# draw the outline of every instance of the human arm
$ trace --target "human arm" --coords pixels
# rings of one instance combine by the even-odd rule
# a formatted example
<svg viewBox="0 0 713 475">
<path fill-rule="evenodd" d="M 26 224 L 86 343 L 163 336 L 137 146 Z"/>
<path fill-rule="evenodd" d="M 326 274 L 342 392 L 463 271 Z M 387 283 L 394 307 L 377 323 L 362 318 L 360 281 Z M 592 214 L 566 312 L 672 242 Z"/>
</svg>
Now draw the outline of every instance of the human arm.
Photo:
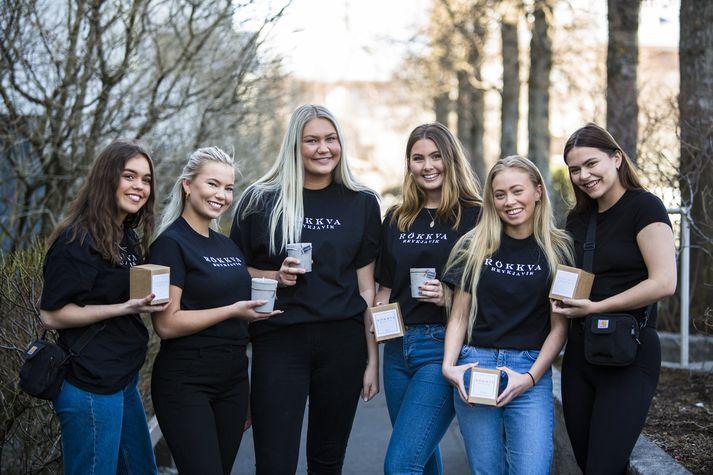
<svg viewBox="0 0 713 475">
<path fill-rule="evenodd" d="M 471 306 L 471 295 L 457 288 L 454 293 L 453 301 L 448 322 L 446 328 L 444 347 L 444 354 L 442 366 L 442 372 L 446 380 L 452 385 L 457 388 L 459 395 L 464 402 L 468 399 L 465 389 L 464 382 L 464 375 L 467 370 L 478 364 L 457 365 L 458 358 L 464 342 L 467 333 L 468 317 Z"/>
<path fill-rule="evenodd" d="M 53 330 L 87 326 L 102 321 L 125 315 L 140 313 L 151 313 L 165 310 L 169 304 L 157 305 L 151 305 L 151 302 L 155 296 L 152 294 L 140 299 L 131 299 L 121 303 L 116 304 L 90 305 L 81 306 L 74 303 L 69 303 L 58 309 L 52 310 L 40 309 L 40 317 L 45 327 Z"/>
<path fill-rule="evenodd" d="M 368 307 L 373 306 L 375 293 L 374 271 L 375 265 L 373 261 L 365 266 L 357 269 L 357 279 L 360 294 L 367 305 L 367 309 L 364 313 L 364 318 L 365 336 L 367 344 L 368 358 L 367 365 L 363 379 L 362 397 L 364 401 L 370 401 L 379 391 L 379 358 L 378 347 L 374 336 L 371 332 L 371 317 Z"/>
<path fill-rule="evenodd" d="M 194 334 L 223 321 L 232 318 L 238 318 L 250 322 L 263 320 L 282 313 L 279 309 L 269 313 L 258 313 L 253 309 L 267 302 L 263 300 L 256 300 L 238 301 L 226 306 L 197 310 L 181 310 L 180 305 L 183 290 L 179 286 L 171 285 L 169 292 L 170 300 L 165 309 L 152 314 L 152 323 L 157 334 L 163 339 L 171 339 Z"/>
<path fill-rule="evenodd" d="M 644 307 L 674 293 L 676 288 L 676 272 L 675 247 L 672 229 L 667 224 L 660 222 L 654 222 L 644 227 L 636 236 L 637 244 L 641 252 L 647 271 L 648 277 L 636 285 L 625 291 L 598 302 L 593 302 L 589 299 L 565 299 L 561 302 L 553 302 L 553 310 L 569 318 L 579 318 L 590 314 L 615 312 Z"/>
<path fill-rule="evenodd" d="M 498 407 L 503 407 L 513 399 L 526 391 L 535 385 L 551 366 L 552 363 L 561 350 L 567 338 L 568 321 L 566 317 L 560 314 L 552 312 L 550 318 L 550 330 L 535 361 L 529 369 L 529 374 L 516 372 L 507 367 L 499 367 L 496 369 L 506 372 L 508 376 L 508 382 L 506 388 L 497 398 L 496 403 Z"/>
</svg>

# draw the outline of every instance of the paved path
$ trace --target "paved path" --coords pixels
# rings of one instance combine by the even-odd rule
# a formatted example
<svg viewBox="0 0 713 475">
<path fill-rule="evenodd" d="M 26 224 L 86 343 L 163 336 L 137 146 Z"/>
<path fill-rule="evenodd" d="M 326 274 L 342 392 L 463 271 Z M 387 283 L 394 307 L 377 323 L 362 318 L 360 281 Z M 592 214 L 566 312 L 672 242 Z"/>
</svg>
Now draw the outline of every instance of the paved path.
<svg viewBox="0 0 713 475">
<path fill-rule="evenodd" d="M 391 427 L 388 416 L 383 390 L 369 403 L 360 402 L 357 412 L 347 451 L 343 475 L 367 475 L 383 473 L 383 462 L 386 449 L 391 432 Z M 444 474 L 449 475 L 459 475 L 469 473 L 461 436 L 455 420 L 451 425 L 441 444 L 444 466 Z M 252 433 L 250 429 L 243 438 L 236 462 L 231 475 L 250 475 L 255 473 Z M 303 428 L 300 456 L 297 473 L 306 474 L 305 446 L 306 424 Z"/>
</svg>

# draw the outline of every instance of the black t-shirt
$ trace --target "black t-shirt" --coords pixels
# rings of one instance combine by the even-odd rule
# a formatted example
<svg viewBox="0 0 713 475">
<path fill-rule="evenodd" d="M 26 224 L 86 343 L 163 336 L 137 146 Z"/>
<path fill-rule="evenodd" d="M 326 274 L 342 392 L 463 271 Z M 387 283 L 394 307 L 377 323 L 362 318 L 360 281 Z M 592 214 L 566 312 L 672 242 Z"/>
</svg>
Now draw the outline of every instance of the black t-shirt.
<svg viewBox="0 0 713 475">
<path fill-rule="evenodd" d="M 380 209 L 376 197 L 368 192 L 354 192 L 334 182 L 322 190 L 303 190 L 304 217 L 301 241 L 312 243 L 313 271 L 299 276 L 296 285 L 278 289 L 275 307 L 285 312 L 282 316 L 250 324 L 251 335 L 257 335 L 278 327 L 302 323 L 349 319 L 354 318 L 360 321 L 367 306 L 359 291 L 356 270 L 375 261 L 379 249 L 380 227 Z M 274 201 L 274 195 L 266 197 L 261 210 L 243 218 L 241 207 L 237 210 L 230 236 L 243 251 L 249 266 L 263 270 L 278 270 L 286 256 L 285 251 L 275 255 L 269 253 L 269 217 Z M 281 242 L 279 228 L 276 242 Z"/>
<path fill-rule="evenodd" d="M 463 207 L 460 224 L 457 229 L 453 229 L 453 218 L 446 222 L 436 220 L 433 228 L 430 227 L 431 217 L 426 209 L 421 210 L 409 231 L 403 232 L 399 231 L 397 222 L 391 222 L 391 213 L 387 213 L 382 226 L 382 236 L 377 275 L 380 284 L 391 289 L 390 302 L 398 302 L 406 325 L 423 324 L 444 324 L 446 316 L 444 308 L 428 302 L 422 302 L 411 297 L 410 286 L 410 268 L 418 268 L 431 267 L 436 269 L 436 278 L 441 279 L 444 266 L 452 248 L 460 237 L 473 228 L 477 221 L 480 211 L 480 207 Z M 430 212 L 435 216 L 435 209 Z"/>
<path fill-rule="evenodd" d="M 44 263 L 44 282 L 40 305 L 42 310 L 58 310 L 71 303 L 81 306 L 92 305 L 106 305 L 122 303 L 129 299 L 129 267 L 138 264 L 137 241 L 134 231 L 126 230 L 122 242 L 122 264 L 117 266 L 106 260 L 94 249 L 91 237 L 87 236 L 81 244 L 79 238 L 69 242 L 72 229 L 66 229 L 49 248 Z M 99 394 L 110 394 L 125 388 L 144 362 L 148 339 L 148 332 L 139 315 L 131 314 L 104 320 L 105 327 L 89 341 L 87 345 L 69 366 L 66 378 L 70 383 L 84 390 Z M 59 343 L 66 351 L 80 338 L 89 326 L 59 330 Z"/>
<path fill-rule="evenodd" d="M 525 350 L 540 350 L 550 330 L 549 269 L 546 258 L 533 236 L 520 240 L 512 238 L 503 233 L 499 250 L 484 260 L 477 288 L 477 310 L 475 323 L 469 345 L 491 348 Z M 445 275 L 443 281 L 452 286 L 460 288 L 462 269 L 454 268 Z"/>
<path fill-rule="evenodd" d="M 208 238 L 192 229 L 181 216 L 167 228 L 151 245 L 149 262 L 170 267 L 170 284 L 182 289 L 180 308 L 184 310 L 200 310 L 225 306 L 238 301 L 251 300 L 251 279 L 242 253 L 232 240 L 210 229 Z M 247 323 L 243 320 L 236 318 L 230 318 L 194 334 L 161 341 L 162 348 L 181 349 L 197 349 L 222 345 L 246 345 L 248 340 Z"/>
<path fill-rule="evenodd" d="M 648 277 L 648 272 L 642 255 L 636 240 L 637 235 L 645 227 L 658 221 L 672 226 L 665 207 L 660 199 L 651 193 L 641 190 L 629 190 L 610 208 L 602 213 L 598 213 L 592 272 L 595 277 L 590 297 L 591 301 L 600 301 L 634 287 Z M 586 239 L 586 232 L 590 215 L 571 212 L 567 219 L 566 229 L 574 238 L 576 265 L 581 268 L 583 264 L 583 246 Z M 643 318 L 646 307 L 628 310 L 639 318 Z M 655 328 L 656 318 L 656 308 L 649 317 L 648 326 Z"/>
</svg>

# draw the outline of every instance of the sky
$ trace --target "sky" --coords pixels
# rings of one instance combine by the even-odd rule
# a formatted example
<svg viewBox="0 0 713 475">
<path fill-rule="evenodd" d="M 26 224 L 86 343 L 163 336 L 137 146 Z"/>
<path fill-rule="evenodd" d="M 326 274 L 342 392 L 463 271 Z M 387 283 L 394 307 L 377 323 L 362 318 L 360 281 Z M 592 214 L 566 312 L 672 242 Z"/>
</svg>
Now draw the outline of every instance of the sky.
<svg viewBox="0 0 713 475">
<path fill-rule="evenodd" d="M 431 0 L 294 0 L 271 34 L 270 44 L 274 50 L 284 56 L 287 70 L 300 79 L 330 81 L 386 80 L 396 71 L 405 52 L 407 41 L 428 22 Z M 679 0 L 643 0 L 640 21 L 640 46 L 666 46 L 675 47 L 678 43 L 678 18 Z M 603 42 L 606 38 L 606 0 L 571 0 L 572 8 L 591 12 L 592 19 L 600 28 Z M 269 0 L 274 6 L 278 0 Z"/>
</svg>

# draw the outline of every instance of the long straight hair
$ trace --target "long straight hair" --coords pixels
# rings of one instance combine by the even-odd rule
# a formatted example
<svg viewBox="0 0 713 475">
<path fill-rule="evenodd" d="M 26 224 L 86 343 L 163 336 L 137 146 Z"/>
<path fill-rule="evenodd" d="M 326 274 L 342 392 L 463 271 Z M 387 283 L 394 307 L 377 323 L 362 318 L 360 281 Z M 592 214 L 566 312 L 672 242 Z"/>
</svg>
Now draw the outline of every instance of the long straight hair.
<svg viewBox="0 0 713 475">
<path fill-rule="evenodd" d="M 612 157 L 618 152 L 623 159 L 617 172 L 619 180 L 625 190 L 644 189 L 632 162 L 610 133 L 603 128 L 593 123 L 588 123 L 573 133 L 566 142 L 563 154 L 564 161 L 567 163 L 569 152 L 576 147 L 589 147 L 597 149 Z M 596 202 L 577 186 L 573 186 L 575 198 L 575 204 L 573 210 L 578 213 L 588 213 L 596 209 Z"/>
<path fill-rule="evenodd" d="M 542 176 L 537 168 L 529 159 L 519 156 L 508 156 L 498 161 L 489 171 L 485 185 L 481 217 L 477 225 L 457 242 L 449 257 L 446 269 L 463 268 L 460 284 L 460 288 L 471 293 L 471 306 L 468 318 L 468 339 L 470 341 L 477 314 L 477 290 L 483 262 L 500 248 L 503 225 L 495 207 L 493 180 L 498 173 L 507 169 L 516 169 L 525 172 L 534 186 L 541 189 L 541 199 L 535 204 L 533 234 L 537 244 L 545 256 L 551 276 L 558 263 L 573 263 L 573 248 L 571 239 L 566 232 L 557 228 L 554 223 L 550 202 Z"/>
<path fill-rule="evenodd" d="M 305 124 L 312 119 L 321 118 L 328 120 L 335 128 L 341 148 L 341 158 L 333 173 L 333 181 L 352 191 L 366 191 L 377 196 L 375 192 L 357 181 L 350 170 L 348 163 L 344 135 L 336 119 L 328 109 L 319 105 L 307 104 L 299 107 L 293 112 L 278 155 L 269 171 L 245 190 L 237 207 L 243 218 L 260 211 L 269 203 L 271 209 L 269 221 L 269 252 L 274 255 L 284 251 L 286 244 L 300 242 L 304 216 L 303 192 L 304 182 L 304 171 L 301 151 L 302 135 Z M 281 238 L 278 243 L 278 227 Z"/>
<path fill-rule="evenodd" d="M 457 229 L 460 224 L 463 206 L 480 206 L 482 202 L 480 184 L 466 158 L 460 141 L 442 124 L 436 122 L 419 125 L 411 133 L 407 141 L 405 159 L 405 173 L 402 187 L 403 191 L 402 202 L 392 208 L 391 221 L 398 221 L 398 229 L 402 232 L 407 231 L 413 224 L 417 216 L 425 205 L 426 196 L 423 190 L 418 186 L 409 170 L 410 155 L 414 144 L 420 140 L 427 139 L 432 141 L 440 154 L 443 165 L 443 178 L 441 194 L 441 201 L 436 212 L 436 218 L 444 222 L 454 217 L 453 229 Z"/>
<path fill-rule="evenodd" d="M 162 213 L 159 225 L 154 236 L 154 240 L 171 225 L 174 221 L 180 217 L 184 209 L 187 196 L 183 188 L 183 182 L 186 181 L 190 182 L 200 173 L 203 166 L 208 163 L 218 163 L 227 165 L 231 167 L 235 170 L 235 163 L 233 158 L 221 149 L 217 147 L 205 147 L 196 150 L 190 154 L 187 162 L 172 188 L 169 201 Z M 217 219 L 212 219 L 209 224 L 210 228 L 217 231 L 218 229 Z"/>
<path fill-rule="evenodd" d="M 155 180 L 153 163 L 147 149 L 137 143 L 118 139 L 102 150 L 94 162 L 84 183 L 79 190 L 77 196 L 70 206 L 66 216 L 50 236 L 50 243 L 54 242 L 66 229 L 71 228 L 70 243 L 76 239 L 82 244 L 88 235 L 92 241 L 93 248 L 106 260 L 115 265 L 122 265 L 121 243 L 126 229 L 135 229 L 138 235 L 137 251 L 141 261 L 146 258 L 149 242 L 154 224 Z M 129 160 L 138 156 L 144 157 L 148 162 L 151 175 L 150 192 L 146 202 L 137 213 L 127 215 L 122 224 L 117 224 L 117 219 L 120 215 L 116 194 L 121 176 Z"/>
</svg>

